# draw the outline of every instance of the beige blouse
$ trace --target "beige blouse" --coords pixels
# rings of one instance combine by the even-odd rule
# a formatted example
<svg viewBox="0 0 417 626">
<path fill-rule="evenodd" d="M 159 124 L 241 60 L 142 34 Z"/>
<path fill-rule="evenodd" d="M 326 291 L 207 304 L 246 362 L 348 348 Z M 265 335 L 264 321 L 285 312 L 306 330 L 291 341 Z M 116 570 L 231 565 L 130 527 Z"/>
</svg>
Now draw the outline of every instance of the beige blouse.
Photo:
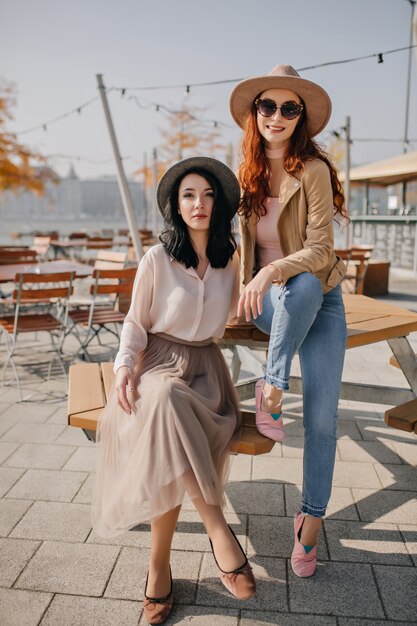
<svg viewBox="0 0 417 626">
<path fill-rule="evenodd" d="M 131 305 L 123 325 L 119 350 L 114 365 L 114 371 L 123 366 L 134 368 L 138 354 L 144 350 L 147 344 L 147 333 L 165 333 L 186 341 L 201 341 L 213 337 L 223 337 L 226 323 L 235 317 L 239 295 L 239 260 L 237 252 L 225 268 L 214 269 L 209 265 L 203 278 L 199 278 L 194 268 L 188 268 L 169 257 L 163 246 L 159 244 L 151 247 L 140 261 L 133 288 Z"/>
</svg>

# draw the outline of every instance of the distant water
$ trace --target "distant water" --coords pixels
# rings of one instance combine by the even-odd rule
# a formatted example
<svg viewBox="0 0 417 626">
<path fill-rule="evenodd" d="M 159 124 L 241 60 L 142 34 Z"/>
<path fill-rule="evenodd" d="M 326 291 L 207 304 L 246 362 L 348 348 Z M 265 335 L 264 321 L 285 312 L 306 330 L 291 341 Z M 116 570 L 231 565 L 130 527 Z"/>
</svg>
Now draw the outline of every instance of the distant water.
<svg viewBox="0 0 417 626">
<path fill-rule="evenodd" d="M 70 232 L 85 230 L 90 234 L 97 230 L 106 229 L 114 229 L 116 233 L 118 229 L 123 229 L 127 228 L 127 223 L 123 220 L 114 221 L 88 220 L 84 220 L 77 222 L 71 221 L 58 223 L 46 220 L 36 220 L 32 222 L 14 221 L 15 220 L 7 221 L 3 219 L 0 228 L 0 245 L 8 244 L 31 243 L 32 238 L 27 236 L 20 240 L 12 239 L 9 234 L 14 231 L 24 233 L 29 233 L 35 231 L 44 231 L 57 230 L 63 237 L 67 236 Z M 336 249 L 345 247 L 346 232 L 345 229 L 335 224 L 334 232 Z M 152 228 L 152 224 L 148 224 L 147 228 Z M 139 227 L 144 227 L 144 225 L 139 223 Z"/>
</svg>

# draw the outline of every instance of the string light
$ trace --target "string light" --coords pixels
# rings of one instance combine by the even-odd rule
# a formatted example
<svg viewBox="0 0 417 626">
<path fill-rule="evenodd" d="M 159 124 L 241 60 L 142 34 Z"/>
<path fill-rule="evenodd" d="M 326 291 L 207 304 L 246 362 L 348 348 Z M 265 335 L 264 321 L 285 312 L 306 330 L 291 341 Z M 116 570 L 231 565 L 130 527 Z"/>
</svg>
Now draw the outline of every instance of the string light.
<svg viewBox="0 0 417 626">
<path fill-rule="evenodd" d="M 244 78 L 235 78 L 231 79 L 183 84 L 140 87 L 112 87 L 105 90 L 109 93 L 114 90 L 120 91 L 122 97 L 129 91 L 161 90 L 181 88 L 186 90 L 187 95 L 192 87 L 212 86 L 240 82 Z M 331 61 L 319 64 L 298 68 L 298 72 L 334 65 L 345 64 L 373 58 L 377 58 L 377 63 L 383 63 L 383 55 L 386 55 L 416 48 L 417 44 L 403 47 L 372 54 L 335 61 Z M 46 131 L 48 126 L 61 120 L 75 113 L 80 114 L 83 109 L 99 99 L 99 95 L 75 108 L 46 122 L 37 125 L 24 130 L 15 132 L 16 136 L 23 135 L 41 129 Z M 159 111 L 161 105 L 156 104 L 156 110 Z M 224 126 L 233 128 L 222 122 L 218 123 Z"/>
</svg>

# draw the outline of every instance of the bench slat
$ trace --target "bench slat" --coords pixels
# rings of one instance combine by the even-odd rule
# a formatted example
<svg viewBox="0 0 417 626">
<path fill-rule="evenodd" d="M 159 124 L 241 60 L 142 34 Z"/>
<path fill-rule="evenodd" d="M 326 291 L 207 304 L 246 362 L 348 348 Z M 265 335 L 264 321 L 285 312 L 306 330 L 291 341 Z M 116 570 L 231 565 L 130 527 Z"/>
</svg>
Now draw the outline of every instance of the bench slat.
<svg viewBox="0 0 417 626">
<path fill-rule="evenodd" d="M 392 427 L 409 432 L 413 432 L 417 433 L 417 398 L 405 403 L 387 410 L 384 415 L 384 419 L 387 424 Z"/>
<path fill-rule="evenodd" d="M 100 370 L 98 363 L 81 363 L 71 367 L 71 374 L 69 382 L 68 403 L 68 414 L 71 415 L 86 412 L 97 409 L 102 409 L 105 405 L 105 400 L 102 386 Z"/>
</svg>

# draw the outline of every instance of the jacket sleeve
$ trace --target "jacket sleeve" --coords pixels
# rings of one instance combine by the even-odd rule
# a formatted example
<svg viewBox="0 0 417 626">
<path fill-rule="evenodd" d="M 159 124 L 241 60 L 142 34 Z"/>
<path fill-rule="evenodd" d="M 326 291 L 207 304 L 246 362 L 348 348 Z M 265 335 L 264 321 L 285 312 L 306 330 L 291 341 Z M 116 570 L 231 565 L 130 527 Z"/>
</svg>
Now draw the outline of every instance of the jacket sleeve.
<svg viewBox="0 0 417 626">
<path fill-rule="evenodd" d="M 283 283 L 287 282 L 288 279 L 303 272 L 317 273 L 329 263 L 333 248 L 333 221 L 334 215 L 333 196 L 329 168 L 323 161 L 316 159 L 308 164 L 303 175 L 300 193 L 304 193 L 307 207 L 306 238 L 302 249 L 274 262 L 275 266 L 280 269 Z"/>
<path fill-rule="evenodd" d="M 146 348 L 147 342 L 147 334 L 151 327 L 150 315 L 150 311 L 153 299 L 154 287 L 154 264 L 149 253 L 141 259 L 135 279 L 132 294 L 132 298 L 130 307 L 122 328 L 119 350 L 116 357 L 114 365 L 114 373 L 119 368 L 123 366 L 127 366 L 134 369 L 139 354 Z"/>
</svg>

